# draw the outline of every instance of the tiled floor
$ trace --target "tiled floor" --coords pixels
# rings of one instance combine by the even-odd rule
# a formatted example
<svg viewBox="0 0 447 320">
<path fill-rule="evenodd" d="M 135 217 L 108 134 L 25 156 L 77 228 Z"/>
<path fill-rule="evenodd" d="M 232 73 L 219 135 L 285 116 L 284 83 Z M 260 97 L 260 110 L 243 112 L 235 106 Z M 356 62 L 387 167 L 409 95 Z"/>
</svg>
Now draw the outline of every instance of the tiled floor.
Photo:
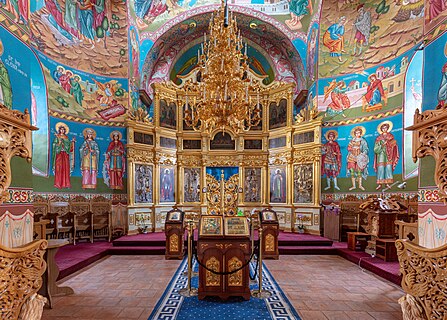
<svg viewBox="0 0 447 320">
<path fill-rule="evenodd" d="M 403 294 L 400 288 L 367 272 L 363 272 L 356 265 L 337 256 L 282 256 L 278 261 L 266 261 L 267 266 L 281 287 L 304 320 L 335 319 L 349 320 L 353 319 L 370 320 L 402 319 L 400 308 L 397 301 Z M 54 309 L 45 309 L 42 320 L 92 319 L 147 319 L 172 276 L 179 265 L 179 261 L 166 261 L 163 256 L 110 256 L 60 283 L 74 288 L 75 294 L 71 296 L 54 298 Z"/>
</svg>

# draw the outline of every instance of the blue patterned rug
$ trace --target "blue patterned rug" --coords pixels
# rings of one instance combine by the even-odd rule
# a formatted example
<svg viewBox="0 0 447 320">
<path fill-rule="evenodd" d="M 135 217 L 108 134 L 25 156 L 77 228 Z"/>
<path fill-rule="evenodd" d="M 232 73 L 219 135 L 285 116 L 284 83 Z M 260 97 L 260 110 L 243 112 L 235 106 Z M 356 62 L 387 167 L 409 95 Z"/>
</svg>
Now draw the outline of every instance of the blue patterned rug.
<svg viewBox="0 0 447 320">
<path fill-rule="evenodd" d="M 199 320 L 203 319 L 236 320 L 240 319 L 247 320 L 266 320 L 271 319 L 276 320 L 301 319 L 264 264 L 263 267 L 263 289 L 269 290 L 273 294 L 270 298 L 263 300 L 264 299 L 251 298 L 248 302 L 238 297 L 230 297 L 227 301 L 223 301 L 216 297 L 207 297 L 203 300 L 198 300 L 197 296 L 189 298 L 185 298 L 179 295 L 178 291 L 187 286 L 187 276 L 183 275 L 187 268 L 187 259 L 184 259 L 169 284 L 150 316 L 149 320 L 155 319 L 172 320 L 176 319 L 181 320 Z M 197 288 L 198 284 L 198 276 L 192 278 L 192 286 Z M 199 269 L 196 260 L 192 269 L 196 271 Z M 259 288 L 257 284 L 249 286 L 251 290 Z M 253 276 L 253 266 L 250 264 L 251 273 Z"/>
</svg>

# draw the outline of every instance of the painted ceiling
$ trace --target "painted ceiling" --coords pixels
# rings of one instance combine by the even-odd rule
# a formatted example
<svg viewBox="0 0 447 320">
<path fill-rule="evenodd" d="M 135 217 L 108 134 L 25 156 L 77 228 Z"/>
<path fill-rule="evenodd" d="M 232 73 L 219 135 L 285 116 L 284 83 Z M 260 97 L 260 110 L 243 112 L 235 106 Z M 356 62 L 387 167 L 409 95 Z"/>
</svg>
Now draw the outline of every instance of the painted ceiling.
<svg viewBox="0 0 447 320">
<path fill-rule="evenodd" d="M 260 20 L 254 18 L 240 13 L 235 13 L 236 18 L 244 40 L 248 42 L 251 47 L 262 53 L 271 64 L 274 70 L 276 80 L 289 82 L 293 81 L 298 84 L 297 90 L 303 89 L 304 85 L 304 74 L 303 63 L 301 58 L 295 47 L 287 36 L 273 26 Z M 178 60 L 181 55 L 194 45 L 201 42 L 203 38 L 203 34 L 208 31 L 208 24 L 212 13 L 208 12 L 203 14 L 191 17 L 169 28 L 166 33 L 159 37 L 147 55 L 142 68 L 143 86 L 146 84 L 146 91 L 151 92 L 150 87 L 144 77 L 154 82 L 164 81 L 169 79 L 169 74 L 174 62 Z M 141 46 L 145 46 L 144 40 Z M 144 37 L 140 35 L 140 39 Z"/>
<path fill-rule="evenodd" d="M 242 13 L 259 19 L 265 21 L 281 31 L 290 39 L 300 38 L 304 40 L 309 27 L 313 20 L 318 18 L 320 9 L 319 1 L 315 0 L 273 0 L 268 1 L 262 0 L 230 0 L 229 3 L 231 11 Z M 162 1 L 130 0 L 130 14 L 131 24 L 136 25 L 144 38 L 148 38 L 154 41 L 163 34 L 173 25 L 192 16 L 213 11 L 220 5 L 221 0 L 172 0 Z"/>
</svg>

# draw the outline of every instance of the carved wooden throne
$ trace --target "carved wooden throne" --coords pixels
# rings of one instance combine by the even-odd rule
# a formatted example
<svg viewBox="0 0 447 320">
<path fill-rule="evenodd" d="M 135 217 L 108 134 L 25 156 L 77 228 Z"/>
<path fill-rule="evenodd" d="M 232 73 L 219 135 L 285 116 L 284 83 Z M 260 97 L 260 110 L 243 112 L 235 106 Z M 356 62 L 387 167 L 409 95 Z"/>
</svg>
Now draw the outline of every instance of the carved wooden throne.
<svg viewBox="0 0 447 320">
<path fill-rule="evenodd" d="M 404 320 L 443 320 L 447 319 L 447 245 L 432 249 L 428 249 L 412 243 L 407 240 L 397 240 L 396 243 L 398 257 L 400 265 L 400 270 L 402 274 L 402 287 L 406 295 L 399 299 L 402 309 Z"/>
</svg>

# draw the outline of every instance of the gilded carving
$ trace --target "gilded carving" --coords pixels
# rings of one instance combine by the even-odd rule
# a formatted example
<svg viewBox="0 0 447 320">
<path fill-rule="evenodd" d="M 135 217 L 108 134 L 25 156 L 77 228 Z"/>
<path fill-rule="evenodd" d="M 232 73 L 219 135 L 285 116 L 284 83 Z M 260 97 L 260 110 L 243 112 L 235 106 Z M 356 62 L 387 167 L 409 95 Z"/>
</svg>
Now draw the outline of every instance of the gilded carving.
<svg viewBox="0 0 447 320">
<path fill-rule="evenodd" d="M 244 155 L 243 158 L 242 162 L 243 166 L 248 167 L 259 167 L 266 166 L 268 163 L 268 155 L 266 154 L 261 154 L 259 155 Z"/>
<path fill-rule="evenodd" d="M 216 274 L 213 273 L 207 270 L 206 269 L 205 285 L 208 286 L 220 286 L 220 275 Z M 220 272 L 220 263 L 218 259 L 213 256 L 211 258 L 207 260 L 205 264 L 207 268 L 216 272 Z"/>
<path fill-rule="evenodd" d="M 23 303 L 30 297 L 39 290 L 43 282 L 42 277 L 46 268 L 46 263 L 43 257 L 46 251 L 47 245 L 47 240 L 39 240 L 18 248 L 7 248 L 0 245 L 0 276 L 1 282 L 0 307 L 0 319 L 11 320 L 18 319 Z"/>
<path fill-rule="evenodd" d="M 293 154 L 294 162 L 297 163 L 312 162 L 319 161 L 321 158 L 321 152 L 320 147 L 315 147 L 315 148 L 300 150 L 295 150 Z"/>
<path fill-rule="evenodd" d="M 178 160 L 180 165 L 186 167 L 201 167 L 202 165 L 202 159 L 201 155 L 181 155 Z"/>
<path fill-rule="evenodd" d="M 175 154 L 163 153 L 157 153 L 155 156 L 155 162 L 164 165 L 175 165 L 176 163 L 176 159 Z"/>
<path fill-rule="evenodd" d="M 290 163 L 292 159 L 291 153 L 289 152 L 282 152 L 284 153 L 280 153 L 272 155 L 269 158 L 269 164 L 272 165 L 284 165 Z"/>
<path fill-rule="evenodd" d="M 273 235 L 269 233 L 265 237 L 265 251 L 272 252 L 276 251 L 275 250 L 275 239 Z"/>
<path fill-rule="evenodd" d="M 442 246 L 434 249 L 428 249 L 412 243 L 406 240 L 397 240 L 396 245 L 400 268 L 402 275 L 402 287 L 406 295 L 399 300 L 404 316 L 404 320 L 423 319 L 427 319 L 444 320 L 447 313 L 447 296 L 446 292 L 447 282 L 447 245 Z"/>
<path fill-rule="evenodd" d="M 179 244 L 178 246 L 179 240 L 178 235 L 174 233 L 174 234 L 171 235 L 169 241 L 169 248 L 171 252 L 178 252 L 179 250 Z"/>
<path fill-rule="evenodd" d="M 31 161 L 32 151 L 31 131 L 38 129 L 30 125 L 30 117 L 27 110 L 23 113 L 16 110 L 10 110 L 6 107 L 0 104 L 0 204 L 8 199 L 8 194 L 7 190 L 11 182 L 11 175 L 10 161 L 13 156 L 19 156 L 26 159 L 29 163 Z"/>
<path fill-rule="evenodd" d="M 238 161 L 237 157 L 231 158 L 227 156 L 216 156 L 209 159 L 207 159 L 205 165 L 211 167 L 230 166 L 239 166 L 239 159 Z"/>
<path fill-rule="evenodd" d="M 419 158 L 423 158 L 427 156 L 432 156 L 435 160 L 435 182 L 439 190 L 440 198 L 447 202 L 447 116 L 447 106 L 438 106 L 436 110 L 428 110 L 421 113 L 420 114 L 417 108 L 414 118 L 414 125 L 406 129 L 413 131 L 413 160 L 415 161 Z"/>
<path fill-rule="evenodd" d="M 228 276 L 228 286 L 241 286 L 243 285 L 242 280 L 242 269 L 238 271 L 229 275 Z M 241 260 L 240 260 L 236 257 L 232 257 L 228 262 L 228 271 L 231 272 L 239 268 L 243 265 Z"/>
<path fill-rule="evenodd" d="M 147 150 L 137 149 L 131 146 L 128 146 L 127 151 L 127 156 L 129 161 L 135 162 L 154 163 L 154 155 L 152 150 Z"/>
</svg>

